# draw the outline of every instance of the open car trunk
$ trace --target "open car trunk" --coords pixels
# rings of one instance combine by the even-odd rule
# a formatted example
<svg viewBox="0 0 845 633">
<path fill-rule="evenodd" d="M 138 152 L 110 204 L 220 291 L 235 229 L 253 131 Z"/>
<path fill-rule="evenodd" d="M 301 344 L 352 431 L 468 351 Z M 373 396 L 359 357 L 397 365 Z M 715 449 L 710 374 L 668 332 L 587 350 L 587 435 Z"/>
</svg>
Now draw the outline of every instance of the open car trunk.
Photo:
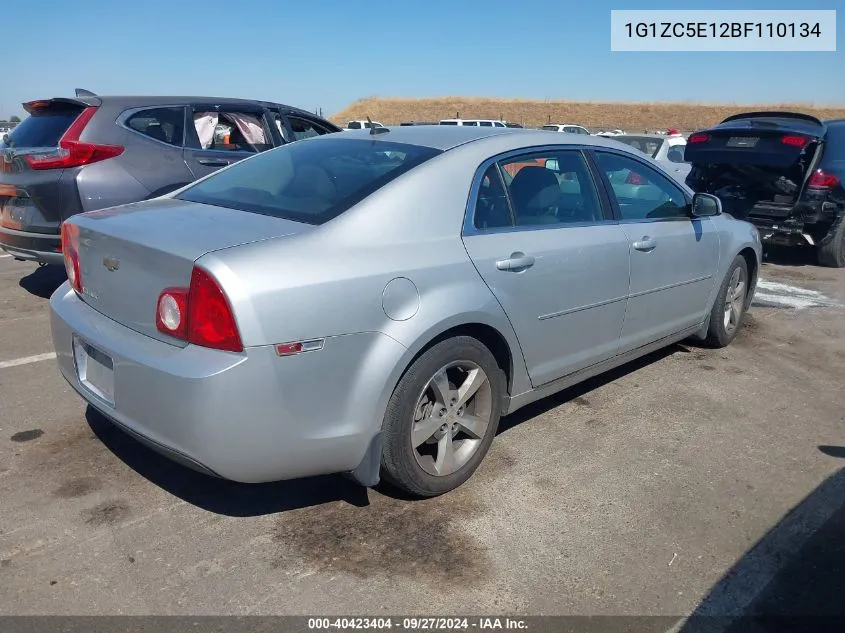
<svg viewBox="0 0 845 633">
<path fill-rule="evenodd" d="M 775 113 L 753 113 L 726 119 L 720 126 L 690 135 L 685 151 L 685 160 L 693 165 L 686 181 L 695 191 L 713 194 L 721 199 L 725 211 L 736 217 L 744 219 L 750 215 L 786 217 L 799 201 L 807 180 L 819 160 L 825 132 L 825 125 L 812 117 Z"/>
</svg>

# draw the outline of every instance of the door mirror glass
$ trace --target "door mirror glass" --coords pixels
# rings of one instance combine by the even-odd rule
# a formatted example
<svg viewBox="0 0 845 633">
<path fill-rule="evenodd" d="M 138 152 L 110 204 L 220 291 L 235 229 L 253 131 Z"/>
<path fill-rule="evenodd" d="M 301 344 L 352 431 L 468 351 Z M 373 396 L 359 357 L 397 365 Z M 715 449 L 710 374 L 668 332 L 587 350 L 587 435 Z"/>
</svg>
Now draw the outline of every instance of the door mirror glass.
<svg viewBox="0 0 845 633">
<path fill-rule="evenodd" d="M 721 201 L 715 196 L 703 193 L 697 193 L 693 195 L 692 208 L 692 213 L 693 217 L 707 217 L 720 215 L 722 211 Z"/>
</svg>

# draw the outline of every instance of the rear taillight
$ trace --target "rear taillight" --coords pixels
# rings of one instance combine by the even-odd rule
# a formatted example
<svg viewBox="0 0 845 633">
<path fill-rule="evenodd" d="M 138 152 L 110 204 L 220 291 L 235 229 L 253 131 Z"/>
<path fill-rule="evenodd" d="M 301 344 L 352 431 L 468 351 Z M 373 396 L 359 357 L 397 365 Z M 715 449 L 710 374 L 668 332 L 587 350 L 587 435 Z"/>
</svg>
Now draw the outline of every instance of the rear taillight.
<svg viewBox="0 0 845 633">
<path fill-rule="evenodd" d="M 787 135 L 782 137 L 781 141 L 783 144 L 801 148 L 805 146 L 809 142 L 809 138 L 804 136 L 798 135 Z"/>
<path fill-rule="evenodd" d="M 125 150 L 122 146 L 98 144 L 82 142 L 79 139 L 83 130 L 96 112 L 97 108 L 92 106 L 85 109 L 70 126 L 60 140 L 56 151 L 45 154 L 31 154 L 24 157 L 32 170 L 43 170 L 67 168 L 81 166 L 97 162 L 120 155 Z"/>
<path fill-rule="evenodd" d="M 61 246 L 67 277 L 69 282 L 76 292 L 82 293 L 82 282 L 78 250 L 79 252 L 78 226 L 64 222 L 61 226 Z"/>
<path fill-rule="evenodd" d="M 156 326 L 159 331 L 199 346 L 228 351 L 238 352 L 244 351 L 230 303 L 216 280 L 206 270 L 195 266 L 192 272 L 190 288 L 168 288 L 161 292 L 157 301 Z"/>
<path fill-rule="evenodd" d="M 705 133 L 697 133 L 691 135 L 687 140 L 688 145 L 689 144 L 704 143 L 710 141 L 710 136 Z"/>
<path fill-rule="evenodd" d="M 840 181 L 836 175 L 826 172 L 821 169 L 817 169 L 810 178 L 808 182 L 808 187 L 816 189 L 831 189 L 837 186 Z"/>
<path fill-rule="evenodd" d="M 644 177 L 634 171 L 630 171 L 626 179 L 626 184 L 638 185 L 642 185 L 647 184 L 647 182 Z"/>
</svg>

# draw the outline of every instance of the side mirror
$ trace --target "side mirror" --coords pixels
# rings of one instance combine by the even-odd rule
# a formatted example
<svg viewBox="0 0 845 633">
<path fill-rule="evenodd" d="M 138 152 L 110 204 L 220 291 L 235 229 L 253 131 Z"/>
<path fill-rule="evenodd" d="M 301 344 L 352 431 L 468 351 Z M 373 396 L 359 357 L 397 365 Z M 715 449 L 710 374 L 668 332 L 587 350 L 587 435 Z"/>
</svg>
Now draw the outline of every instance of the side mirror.
<svg viewBox="0 0 845 633">
<path fill-rule="evenodd" d="M 722 205 L 720 199 L 713 195 L 704 193 L 694 193 L 692 203 L 692 217 L 708 217 L 720 215 L 722 212 Z"/>
<path fill-rule="evenodd" d="M 547 159 L 545 162 L 545 168 L 549 170 L 557 172 L 559 167 L 558 160 L 556 159 Z"/>
</svg>

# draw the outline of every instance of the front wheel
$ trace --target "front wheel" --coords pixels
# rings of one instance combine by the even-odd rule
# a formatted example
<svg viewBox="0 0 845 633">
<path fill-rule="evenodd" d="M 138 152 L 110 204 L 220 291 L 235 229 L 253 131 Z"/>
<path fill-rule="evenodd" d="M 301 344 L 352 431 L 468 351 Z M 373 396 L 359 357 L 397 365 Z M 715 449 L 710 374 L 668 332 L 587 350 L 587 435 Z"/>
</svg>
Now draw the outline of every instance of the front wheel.
<svg viewBox="0 0 845 633">
<path fill-rule="evenodd" d="M 382 474 L 389 483 L 415 496 L 431 497 L 453 490 L 469 479 L 487 453 L 498 427 L 505 384 L 504 375 L 491 352 L 479 341 L 471 337 L 459 336 L 438 343 L 425 352 L 409 367 L 392 394 L 384 419 L 384 446 L 382 456 Z"/>
<path fill-rule="evenodd" d="M 727 346 L 735 338 L 744 317 L 749 286 L 747 261 L 739 254 L 730 266 L 718 293 L 711 312 L 708 332 L 704 342 L 709 346 L 719 348 Z"/>
</svg>

